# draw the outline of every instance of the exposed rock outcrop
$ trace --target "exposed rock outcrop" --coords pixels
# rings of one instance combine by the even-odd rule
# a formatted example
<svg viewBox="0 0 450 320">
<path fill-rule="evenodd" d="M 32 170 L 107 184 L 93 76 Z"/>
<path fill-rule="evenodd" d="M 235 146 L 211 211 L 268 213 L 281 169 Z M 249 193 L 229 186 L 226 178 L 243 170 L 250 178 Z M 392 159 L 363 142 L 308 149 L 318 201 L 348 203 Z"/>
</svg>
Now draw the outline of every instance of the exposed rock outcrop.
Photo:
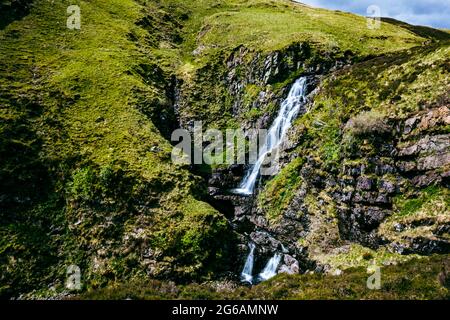
<svg viewBox="0 0 450 320">
<path fill-rule="evenodd" d="M 383 234 L 384 227 L 380 233 L 379 225 L 395 212 L 393 199 L 401 194 L 416 193 L 428 186 L 439 186 L 448 187 L 448 182 L 450 158 L 450 135 L 445 133 L 445 126 L 449 124 L 449 108 L 445 106 L 420 113 L 406 120 L 392 121 L 393 135 L 384 136 L 382 140 L 360 146 L 359 150 L 353 151 L 352 155 L 362 155 L 361 149 L 373 148 L 375 156 L 345 159 L 338 178 L 340 189 L 334 196 L 339 204 L 338 211 L 342 236 L 346 239 L 359 242 L 372 247 L 376 247 L 382 244 L 390 243 L 393 250 L 400 253 L 416 253 L 427 254 L 448 252 L 449 246 L 448 238 L 435 235 L 429 238 L 406 236 L 400 243 L 394 234 L 401 234 L 404 228 L 397 224 L 396 230 L 391 230 L 393 234 Z M 443 230 L 447 220 L 437 214 L 427 222 L 436 229 Z M 413 226 L 415 220 L 410 220 L 409 227 L 414 229 L 420 225 Z"/>
</svg>

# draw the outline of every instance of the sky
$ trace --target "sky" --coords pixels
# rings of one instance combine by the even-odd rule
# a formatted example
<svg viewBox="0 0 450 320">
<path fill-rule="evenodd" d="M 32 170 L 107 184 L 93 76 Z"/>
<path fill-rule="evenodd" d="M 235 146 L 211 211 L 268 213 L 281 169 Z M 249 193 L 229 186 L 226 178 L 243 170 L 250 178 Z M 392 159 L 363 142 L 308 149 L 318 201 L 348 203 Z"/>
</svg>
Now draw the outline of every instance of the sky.
<svg viewBox="0 0 450 320">
<path fill-rule="evenodd" d="M 300 2 L 316 7 L 339 10 L 355 13 L 366 16 L 372 14 L 367 12 L 367 8 L 372 5 L 378 6 L 381 10 L 381 17 L 389 17 L 415 25 L 422 25 L 437 28 L 443 28 L 450 29 L 450 0 L 294 0 Z"/>
</svg>

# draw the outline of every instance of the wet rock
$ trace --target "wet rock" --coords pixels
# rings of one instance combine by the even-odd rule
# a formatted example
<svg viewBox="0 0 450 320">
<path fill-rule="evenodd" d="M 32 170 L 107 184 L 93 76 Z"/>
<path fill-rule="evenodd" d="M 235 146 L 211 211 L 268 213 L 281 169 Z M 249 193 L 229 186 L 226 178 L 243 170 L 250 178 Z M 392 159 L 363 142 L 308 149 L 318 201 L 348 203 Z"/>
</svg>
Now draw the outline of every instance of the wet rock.
<svg viewBox="0 0 450 320">
<path fill-rule="evenodd" d="M 281 247 L 281 242 L 277 240 L 273 237 L 267 232 L 263 231 L 255 231 L 257 232 L 253 232 L 250 236 L 251 240 L 260 248 L 264 248 L 262 249 L 270 252 L 274 252 L 280 249 Z"/>
<path fill-rule="evenodd" d="M 216 187 L 208 187 L 208 193 L 210 196 L 214 196 L 219 194 L 221 193 L 221 189 Z"/>
<path fill-rule="evenodd" d="M 209 179 L 208 184 L 209 186 L 219 188 L 223 190 L 230 188 L 234 185 L 234 176 L 230 170 L 219 170 L 215 172 L 214 172 Z"/>
<path fill-rule="evenodd" d="M 245 174 L 244 170 L 244 166 L 242 165 L 236 164 L 232 164 L 229 169 L 232 175 L 235 176 L 243 176 Z"/>
<path fill-rule="evenodd" d="M 391 174 L 396 172 L 397 171 L 393 165 L 387 164 L 376 164 L 374 169 L 373 173 L 380 176 L 381 175 Z"/>
<path fill-rule="evenodd" d="M 350 203 L 351 202 L 353 198 L 354 190 L 352 189 L 347 189 L 347 190 L 342 192 L 339 199 L 342 202 L 346 203 Z"/>
<path fill-rule="evenodd" d="M 433 153 L 440 153 L 446 151 L 450 146 L 450 134 L 444 135 L 437 135 L 433 136 L 427 135 L 419 140 L 419 141 L 407 147 L 401 148 L 398 152 L 398 156 L 401 157 L 416 155 L 420 154 L 421 155 Z"/>
<path fill-rule="evenodd" d="M 405 135 L 409 134 L 415 127 L 418 122 L 419 118 L 417 117 L 412 117 L 414 118 L 410 118 L 405 121 L 403 133 Z"/>
<path fill-rule="evenodd" d="M 387 215 L 387 211 L 379 208 L 380 207 L 374 207 L 356 206 L 352 211 L 355 221 L 357 221 L 362 229 L 365 230 L 370 231 L 378 227 L 380 223 L 384 220 Z"/>
<path fill-rule="evenodd" d="M 390 198 L 387 194 L 381 193 L 379 193 L 375 201 L 376 204 L 380 204 L 384 205 L 389 204 L 392 202 Z"/>
<path fill-rule="evenodd" d="M 446 224 L 437 226 L 436 228 L 433 232 L 435 235 L 440 236 L 447 234 L 450 235 L 450 223 Z"/>
<path fill-rule="evenodd" d="M 300 273 L 300 269 L 299 262 L 293 257 L 289 255 L 285 254 L 284 256 L 283 263 L 280 267 L 278 273 L 296 274 Z"/>
</svg>

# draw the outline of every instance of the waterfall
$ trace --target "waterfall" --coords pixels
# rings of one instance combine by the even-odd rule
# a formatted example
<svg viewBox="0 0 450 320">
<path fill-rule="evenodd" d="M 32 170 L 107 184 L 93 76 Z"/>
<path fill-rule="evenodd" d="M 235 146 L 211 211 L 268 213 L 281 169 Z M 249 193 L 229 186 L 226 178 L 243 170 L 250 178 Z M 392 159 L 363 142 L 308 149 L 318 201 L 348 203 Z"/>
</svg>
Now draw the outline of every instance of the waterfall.
<svg viewBox="0 0 450 320">
<path fill-rule="evenodd" d="M 238 188 L 231 190 L 234 194 L 249 195 L 253 194 L 257 179 L 259 177 L 261 167 L 266 157 L 274 151 L 282 142 L 288 130 L 291 126 L 293 121 L 297 116 L 302 106 L 306 100 L 306 77 L 301 77 L 295 82 L 290 91 L 287 98 L 283 101 L 277 116 L 268 131 L 264 144 L 260 149 L 258 155 L 258 159 L 251 169 L 247 171 L 246 175 Z M 283 255 L 276 253 L 267 263 L 264 269 L 258 276 L 258 281 L 264 281 L 269 279 L 276 275 L 278 266 Z M 243 282 L 247 282 L 253 285 L 253 276 L 254 254 L 255 245 L 252 243 L 249 244 L 250 251 L 241 274 L 241 278 Z M 287 251 L 283 246 L 283 252 Z"/>
<path fill-rule="evenodd" d="M 278 147 L 281 143 L 287 131 L 292 124 L 292 122 L 298 114 L 300 108 L 305 101 L 306 89 L 306 77 L 301 77 L 296 81 L 291 89 L 287 98 L 283 102 L 277 116 L 269 130 L 264 145 L 260 148 L 257 162 L 253 166 L 247 173 L 240 185 L 239 188 L 233 189 L 232 192 L 244 195 L 252 195 L 259 175 L 261 166 L 266 156 Z"/>
<path fill-rule="evenodd" d="M 253 278 L 253 274 L 252 276 L 253 271 L 254 257 L 254 253 L 255 245 L 252 243 L 249 244 L 250 251 L 245 264 L 243 270 L 241 274 L 241 278 L 243 282 L 247 282 L 251 284 L 252 284 Z"/>
<path fill-rule="evenodd" d="M 276 272 L 281 259 L 281 255 L 277 253 L 268 261 L 268 262 L 263 270 L 259 275 L 259 279 L 260 281 L 264 281 L 269 279 L 273 277 L 277 274 Z"/>
</svg>

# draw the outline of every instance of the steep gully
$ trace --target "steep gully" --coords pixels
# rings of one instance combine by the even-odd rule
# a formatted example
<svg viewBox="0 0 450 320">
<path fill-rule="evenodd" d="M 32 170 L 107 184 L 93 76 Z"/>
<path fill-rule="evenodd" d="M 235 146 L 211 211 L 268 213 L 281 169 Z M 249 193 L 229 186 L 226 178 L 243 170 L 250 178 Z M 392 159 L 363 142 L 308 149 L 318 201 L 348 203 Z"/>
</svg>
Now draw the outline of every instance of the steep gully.
<svg viewBox="0 0 450 320">
<path fill-rule="evenodd" d="M 306 93 L 307 77 L 300 77 L 294 84 L 291 89 L 287 98 L 282 103 L 278 114 L 269 130 L 264 144 L 259 151 L 259 155 L 257 161 L 248 171 L 239 187 L 231 190 L 235 194 L 243 196 L 253 195 L 263 162 L 268 155 L 275 152 L 282 142 L 288 130 L 291 126 L 293 121 L 299 113 L 300 108 L 306 101 Z M 266 280 L 276 275 L 277 270 L 281 259 L 280 253 L 275 253 L 269 260 L 261 273 L 255 279 L 253 276 L 254 251 L 255 245 L 251 242 L 249 245 L 250 251 L 241 274 L 241 280 L 245 282 L 252 283 Z"/>
<path fill-rule="evenodd" d="M 418 238 L 404 244 L 397 243 L 395 238 L 380 238 L 377 234 L 381 221 L 391 213 L 392 198 L 405 183 L 419 189 L 435 183 L 448 186 L 448 173 L 439 171 L 450 159 L 447 153 L 438 150 L 448 150 L 448 140 L 437 144 L 429 143 L 413 152 L 407 145 L 398 145 L 398 141 L 415 142 L 417 136 L 430 141 L 440 141 L 448 121 L 448 108 L 444 107 L 434 110 L 421 112 L 404 120 L 396 120 L 389 124 L 392 129 L 392 135 L 382 137 L 373 143 L 374 156 L 367 157 L 367 150 L 358 147 L 352 152 L 351 163 L 342 159 L 342 166 L 335 172 L 317 174 L 315 160 L 310 158 L 299 173 L 310 184 L 297 190 L 289 209 L 283 213 L 282 221 L 273 227 L 266 218 L 264 211 L 255 204 L 258 191 L 258 184 L 266 178 L 258 174 L 265 155 L 278 148 L 282 151 L 280 167 L 290 161 L 287 153 L 295 147 L 296 142 L 284 137 L 295 117 L 305 112 L 322 76 L 351 64 L 350 60 L 329 59 L 305 63 L 309 55 L 308 48 L 300 44 L 279 52 L 274 52 L 264 56 L 250 51 L 244 47 L 238 48 L 220 64 L 224 69 L 221 73 L 210 74 L 205 69 L 201 75 L 206 79 L 220 83 L 233 99 L 233 116 L 239 117 L 245 110 L 244 88 L 250 84 L 261 88 L 260 94 L 250 103 L 250 107 L 263 110 L 269 103 L 279 107 L 278 115 L 265 114 L 254 122 L 243 123 L 243 128 L 269 128 L 270 133 L 255 165 L 249 168 L 237 165 L 215 170 L 203 177 L 207 180 L 208 194 L 202 200 L 207 201 L 226 216 L 235 234 L 237 239 L 223 239 L 229 243 L 235 258 L 226 266 L 233 274 L 224 273 L 218 276 L 253 284 L 269 278 L 279 272 L 295 274 L 306 271 L 325 272 L 327 267 L 311 259 L 307 248 L 298 243 L 298 239 L 306 236 L 310 233 L 311 218 L 304 204 L 305 193 L 308 188 L 327 188 L 326 192 L 338 205 L 338 228 L 336 238 L 358 243 L 375 248 L 380 244 L 387 244 L 393 252 L 426 254 L 448 252 L 448 242 L 438 237 L 440 230 L 447 230 L 448 224 L 436 222 L 436 240 Z M 196 88 L 196 95 L 192 95 L 192 82 L 185 89 L 181 80 L 176 79 L 170 90 L 170 98 L 179 127 L 189 128 L 190 115 L 183 117 L 183 110 L 188 110 L 193 98 L 198 99 L 198 95 L 203 93 L 201 85 Z M 302 74 L 307 76 L 297 80 L 292 86 L 286 85 L 278 92 L 271 91 L 270 83 L 288 83 L 281 75 Z M 428 164 L 421 167 L 405 164 L 405 160 Z M 247 55 L 255 55 L 252 60 L 244 62 Z M 350 196 L 345 193 L 350 187 L 355 190 Z M 427 150 L 423 156 L 420 150 Z M 368 174 L 374 177 L 369 179 Z"/>
<path fill-rule="evenodd" d="M 298 273 L 300 268 L 298 260 L 302 260 L 301 254 L 296 247 L 279 240 L 268 231 L 253 223 L 250 218 L 256 209 L 254 201 L 261 181 L 267 177 L 260 174 L 261 168 L 265 163 L 265 159 L 281 149 L 287 133 L 293 122 L 299 115 L 305 112 L 305 107 L 308 101 L 308 95 L 316 84 L 316 76 L 308 72 L 308 76 L 299 77 L 284 94 L 285 98 L 281 98 L 276 104 L 280 106 L 277 114 L 269 128 L 264 143 L 259 149 L 258 159 L 255 164 L 247 168 L 244 174 L 242 165 L 234 176 L 234 181 L 240 177 L 242 181 L 231 189 L 232 185 L 221 186 L 218 194 L 212 195 L 206 200 L 228 217 L 233 229 L 239 236 L 237 247 L 237 262 L 231 265 L 234 274 L 232 278 L 238 280 L 240 271 L 240 281 L 252 285 L 271 278 L 276 275 L 279 270 L 289 273 Z M 176 83 L 172 83 L 171 87 L 166 91 L 174 93 L 168 95 L 174 105 L 180 104 L 179 88 Z M 168 128 L 159 128 L 167 137 Z M 211 187 L 211 180 L 207 183 Z"/>
<path fill-rule="evenodd" d="M 233 232 L 233 239 L 225 239 L 233 257 L 227 266 L 228 272 L 217 273 L 217 277 L 253 284 L 269 278 L 280 272 L 295 274 L 307 270 L 315 270 L 319 267 L 307 257 L 306 249 L 297 243 L 298 237 L 307 226 L 308 221 L 304 217 L 293 215 L 289 216 L 289 226 L 281 232 L 272 230 L 263 214 L 255 204 L 259 186 L 268 177 L 258 174 L 266 156 L 279 149 L 282 156 L 276 166 L 276 171 L 289 161 L 286 157 L 286 151 L 290 150 L 287 133 L 294 119 L 305 112 L 310 99 L 322 76 L 349 64 L 349 60 L 342 60 L 331 58 L 317 60 L 311 59 L 311 51 L 308 45 L 300 42 L 282 50 L 264 54 L 252 51 L 242 46 L 238 47 L 227 57 L 219 63 L 220 72 L 209 73 L 209 69 L 201 70 L 198 76 L 198 82 L 186 82 L 182 79 L 172 79 L 172 85 L 167 89 L 178 127 L 190 130 L 192 121 L 191 105 L 199 99 L 216 101 L 219 97 L 208 95 L 201 85 L 206 79 L 221 86 L 233 99 L 231 108 L 233 116 L 242 120 L 242 112 L 249 109 L 264 110 L 264 115 L 255 120 L 245 121 L 241 126 L 245 129 L 268 129 L 269 133 L 262 148 L 260 148 L 257 161 L 254 166 L 233 165 L 207 173 L 192 165 L 193 173 L 203 177 L 209 192 L 201 198 L 226 216 Z M 245 89 L 248 85 L 257 86 L 261 91 L 249 104 L 245 99 Z M 273 105 L 279 112 L 267 112 L 267 105 Z M 288 79 L 293 74 L 303 75 L 295 81 Z M 273 83 L 285 83 L 275 91 Z"/>
<path fill-rule="evenodd" d="M 287 98 L 281 105 L 278 115 L 270 128 L 264 144 L 259 151 L 259 155 L 257 161 L 245 176 L 239 188 L 232 190 L 234 193 L 242 195 L 249 195 L 253 194 L 257 180 L 260 174 L 260 170 L 265 158 L 279 147 L 292 123 L 292 122 L 298 114 L 301 105 L 305 102 L 306 86 L 306 77 L 301 77 L 296 81 L 291 89 Z"/>
</svg>

